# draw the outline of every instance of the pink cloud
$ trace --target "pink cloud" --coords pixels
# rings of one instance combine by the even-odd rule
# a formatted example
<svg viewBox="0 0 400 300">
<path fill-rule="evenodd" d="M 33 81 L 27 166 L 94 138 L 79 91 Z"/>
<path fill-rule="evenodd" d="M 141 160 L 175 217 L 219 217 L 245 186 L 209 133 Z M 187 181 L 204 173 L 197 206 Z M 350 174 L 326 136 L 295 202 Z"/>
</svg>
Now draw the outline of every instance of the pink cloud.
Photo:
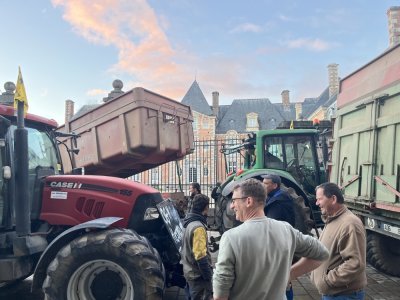
<svg viewBox="0 0 400 300">
<path fill-rule="evenodd" d="M 211 99 L 211 91 L 220 91 L 222 98 L 230 98 L 267 97 L 278 88 L 272 86 L 267 82 L 256 85 L 246 79 L 250 77 L 248 73 L 252 67 L 257 68 L 254 57 L 250 56 L 242 57 L 224 57 L 220 56 L 198 57 L 179 48 L 179 44 L 173 47 L 165 32 L 168 27 L 168 20 L 163 16 L 159 17 L 145 0 L 52 0 L 53 6 L 63 8 L 63 17 L 71 26 L 75 33 L 90 42 L 96 44 L 115 47 L 118 52 L 116 63 L 109 68 L 113 78 L 124 72 L 130 75 L 132 79 L 124 83 L 124 91 L 137 86 L 141 86 L 177 100 L 181 100 L 197 74 L 197 79 L 200 84 L 207 99 Z M 257 32 L 261 28 L 253 24 L 244 24 L 243 30 Z M 97 91 L 92 91 L 93 96 Z"/>
<path fill-rule="evenodd" d="M 75 33 L 81 36 L 90 42 L 102 45 L 110 45 L 118 49 L 118 61 L 109 69 L 113 72 L 125 72 L 132 75 L 138 82 L 142 82 L 148 88 L 156 89 L 163 92 L 173 92 L 176 88 L 176 78 L 188 77 L 185 68 L 175 62 L 178 56 L 168 40 L 153 10 L 146 1 L 136 0 L 123 1 L 113 0 L 102 0 L 98 1 L 84 0 L 52 0 L 53 5 L 64 9 L 63 17 L 72 27 Z M 165 28 L 166 21 L 162 20 Z"/>
</svg>

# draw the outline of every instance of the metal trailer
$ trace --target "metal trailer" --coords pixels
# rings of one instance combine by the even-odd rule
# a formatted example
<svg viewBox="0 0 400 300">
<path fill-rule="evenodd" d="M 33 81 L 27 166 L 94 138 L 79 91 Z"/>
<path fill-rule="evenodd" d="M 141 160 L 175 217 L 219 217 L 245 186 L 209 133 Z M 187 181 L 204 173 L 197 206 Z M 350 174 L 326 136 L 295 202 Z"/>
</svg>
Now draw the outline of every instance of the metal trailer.
<svg viewBox="0 0 400 300">
<path fill-rule="evenodd" d="M 391 48 L 367 64 L 341 80 L 337 104 L 337 113 L 334 129 L 334 140 L 331 180 L 343 188 L 346 205 L 362 219 L 368 234 L 367 257 L 370 263 L 379 269 L 389 274 L 400 276 L 400 152 L 400 45 Z"/>
</svg>

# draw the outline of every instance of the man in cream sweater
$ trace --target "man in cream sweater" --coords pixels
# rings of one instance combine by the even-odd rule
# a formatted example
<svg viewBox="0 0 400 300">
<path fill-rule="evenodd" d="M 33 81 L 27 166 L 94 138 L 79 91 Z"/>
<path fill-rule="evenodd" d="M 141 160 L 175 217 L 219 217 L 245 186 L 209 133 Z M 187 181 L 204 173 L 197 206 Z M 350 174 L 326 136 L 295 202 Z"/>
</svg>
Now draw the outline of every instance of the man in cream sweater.
<svg viewBox="0 0 400 300">
<path fill-rule="evenodd" d="M 322 297 L 323 300 L 346 299 L 354 299 L 361 300 L 365 299 L 365 288 L 367 283 L 366 270 L 366 235 L 364 226 L 360 219 L 356 216 L 346 207 L 342 193 L 339 187 L 333 183 L 324 183 L 316 188 L 316 204 L 320 207 L 323 221 L 325 222 L 325 227 L 320 237 L 320 241 L 330 250 L 329 257 L 325 262 L 312 272 L 311 279 L 314 283 Z M 292 266 L 292 276 L 304 267 L 305 262 L 301 260 Z"/>
<path fill-rule="evenodd" d="M 308 267 L 304 269 L 304 273 L 308 272 L 320 265 L 328 256 L 328 251 L 318 240 L 308 235 L 304 235 L 287 223 L 267 218 L 264 214 L 266 191 L 261 181 L 254 179 L 248 179 L 234 188 L 231 207 L 236 212 L 236 219 L 244 223 L 224 233 L 221 239 L 217 263 L 213 278 L 213 287 L 214 299 L 282 299 L 286 299 L 285 292 L 289 281 L 291 264 L 294 255 L 307 258 Z"/>
</svg>

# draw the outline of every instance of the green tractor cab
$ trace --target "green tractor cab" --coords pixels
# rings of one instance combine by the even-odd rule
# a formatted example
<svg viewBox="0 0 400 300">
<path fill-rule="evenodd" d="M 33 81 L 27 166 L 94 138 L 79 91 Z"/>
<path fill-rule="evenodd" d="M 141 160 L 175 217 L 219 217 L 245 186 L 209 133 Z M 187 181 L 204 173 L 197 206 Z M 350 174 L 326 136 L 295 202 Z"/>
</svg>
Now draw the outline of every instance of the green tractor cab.
<svg viewBox="0 0 400 300">
<path fill-rule="evenodd" d="M 262 175 L 273 174 L 280 176 L 282 183 L 282 188 L 288 191 L 295 203 L 296 217 L 296 228 L 305 233 L 309 233 L 314 228 L 316 229 L 323 226 L 319 209 L 315 204 L 315 187 L 326 181 L 326 164 L 328 150 L 326 144 L 326 129 L 322 132 L 317 129 L 276 129 L 274 130 L 261 130 L 248 136 L 241 144 L 228 147 L 224 146 L 220 151 L 225 155 L 231 155 L 238 152 L 244 159 L 243 168 L 228 176 L 226 180 L 219 186 L 215 212 L 215 227 L 222 233 L 238 224 L 230 207 L 232 193 L 235 185 L 249 178 L 256 178 L 262 181 Z"/>
</svg>

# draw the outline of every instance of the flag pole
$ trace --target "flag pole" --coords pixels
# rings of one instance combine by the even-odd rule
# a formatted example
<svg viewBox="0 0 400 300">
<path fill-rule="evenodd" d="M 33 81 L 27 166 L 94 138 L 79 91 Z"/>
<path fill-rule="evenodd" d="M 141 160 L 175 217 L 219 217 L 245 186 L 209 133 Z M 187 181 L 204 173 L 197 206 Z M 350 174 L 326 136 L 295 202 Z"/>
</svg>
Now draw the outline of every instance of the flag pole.
<svg viewBox="0 0 400 300">
<path fill-rule="evenodd" d="M 17 100 L 18 104 L 17 105 L 17 128 L 24 128 L 24 102 L 22 101 Z"/>
<path fill-rule="evenodd" d="M 28 241 L 26 239 L 30 235 L 31 231 L 30 208 L 28 186 L 29 159 L 28 158 L 28 132 L 24 125 L 25 109 L 27 106 L 27 98 L 20 68 L 19 71 L 14 99 L 14 107 L 17 112 L 17 127 L 14 133 L 15 138 L 14 142 L 16 161 L 16 178 L 18 178 L 18 183 L 15 192 L 16 196 L 15 203 L 15 219 L 17 236 L 21 238 L 21 243 L 28 245 Z"/>
</svg>

